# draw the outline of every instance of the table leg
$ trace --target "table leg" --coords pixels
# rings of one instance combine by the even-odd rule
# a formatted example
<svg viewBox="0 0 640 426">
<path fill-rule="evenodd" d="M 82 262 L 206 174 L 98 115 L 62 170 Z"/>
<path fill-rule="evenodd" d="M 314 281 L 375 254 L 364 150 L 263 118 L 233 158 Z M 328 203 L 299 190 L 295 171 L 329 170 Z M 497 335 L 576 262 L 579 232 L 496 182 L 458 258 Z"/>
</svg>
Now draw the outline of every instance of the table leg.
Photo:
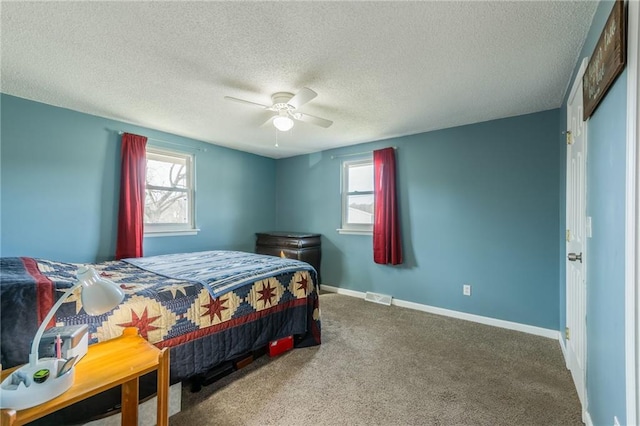
<svg viewBox="0 0 640 426">
<path fill-rule="evenodd" d="M 0 425 L 5 426 L 9 426 L 14 424 L 16 420 L 16 410 L 12 409 L 3 409 L 0 413 Z"/>
<path fill-rule="evenodd" d="M 137 377 L 122 384 L 121 417 L 121 424 L 124 426 L 137 426 L 138 422 L 138 404 L 139 384 L 138 377 Z"/>
<path fill-rule="evenodd" d="M 170 375 L 170 357 L 169 348 L 164 348 L 159 355 L 159 361 L 157 373 L 157 426 L 168 426 L 169 385 Z"/>
</svg>

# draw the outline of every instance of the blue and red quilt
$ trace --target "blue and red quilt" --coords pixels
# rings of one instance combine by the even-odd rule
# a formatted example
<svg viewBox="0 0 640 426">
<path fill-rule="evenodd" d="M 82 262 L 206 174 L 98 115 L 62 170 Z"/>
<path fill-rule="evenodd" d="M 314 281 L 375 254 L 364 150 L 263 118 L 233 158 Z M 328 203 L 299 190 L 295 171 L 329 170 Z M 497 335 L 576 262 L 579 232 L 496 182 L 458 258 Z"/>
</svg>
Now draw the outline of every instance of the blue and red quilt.
<svg viewBox="0 0 640 426">
<path fill-rule="evenodd" d="M 160 275 L 124 261 L 112 261 L 92 265 L 100 275 L 114 282 L 125 291 L 125 299 L 117 308 L 103 315 L 89 316 L 82 307 L 79 288 L 58 310 L 55 320 L 56 325 L 88 324 L 90 343 L 107 340 L 120 335 L 125 327 L 137 327 L 141 335 L 158 347 L 171 347 L 171 377 L 173 382 L 201 373 L 225 361 L 232 360 L 243 354 L 266 346 L 269 341 L 295 334 L 298 347 L 320 344 L 320 320 L 316 271 L 305 262 L 283 264 L 279 258 L 271 257 L 279 265 L 270 276 L 256 275 L 254 279 L 247 281 L 244 273 L 245 281 L 233 286 L 225 277 L 226 292 L 212 292 L 206 280 L 180 275 L 176 278 Z M 1 341 L 2 366 L 6 368 L 27 362 L 31 341 L 41 321 L 55 301 L 76 281 L 77 264 L 30 258 L 1 258 L 0 263 Z M 266 257 L 245 253 L 238 255 L 255 268 L 255 263 L 266 259 L 250 260 L 253 256 Z"/>
</svg>

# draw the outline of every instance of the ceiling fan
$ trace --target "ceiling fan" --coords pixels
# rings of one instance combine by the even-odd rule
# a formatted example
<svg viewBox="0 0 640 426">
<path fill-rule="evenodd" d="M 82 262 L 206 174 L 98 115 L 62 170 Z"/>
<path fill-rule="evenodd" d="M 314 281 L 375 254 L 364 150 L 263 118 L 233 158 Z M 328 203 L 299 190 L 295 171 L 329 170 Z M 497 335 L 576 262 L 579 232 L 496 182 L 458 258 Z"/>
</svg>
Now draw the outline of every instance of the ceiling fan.
<svg viewBox="0 0 640 426">
<path fill-rule="evenodd" d="M 273 104 L 269 106 L 228 96 L 223 97 L 227 100 L 250 105 L 274 112 L 273 116 L 269 119 L 277 129 L 284 132 L 290 130 L 294 125 L 294 120 L 306 122 L 326 128 L 332 125 L 332 121 L 308 114 L 302 113 L 297 111 L 300 107 L 310 101 L 317 96 L 317 93 L 310 89 L 305 87 L 300 90 L 296 95 L 286 92 L 280 92 L 274 93 L 271 97 Z"/>
</svg>

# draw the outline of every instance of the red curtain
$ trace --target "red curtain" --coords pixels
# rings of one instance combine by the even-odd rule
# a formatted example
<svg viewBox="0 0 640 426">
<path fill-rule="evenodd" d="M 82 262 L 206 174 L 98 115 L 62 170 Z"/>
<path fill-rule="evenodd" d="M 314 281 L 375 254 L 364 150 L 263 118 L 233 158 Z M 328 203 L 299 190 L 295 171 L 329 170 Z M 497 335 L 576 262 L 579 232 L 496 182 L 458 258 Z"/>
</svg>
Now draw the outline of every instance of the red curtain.
<svg viewBox="0 0 640 426">
<path fill-rule="evenodd" d="M 121 158 L 121 176 L 116 255 L 116 259 L 139 257 L 143 257 L 143 237 L 145 182 L 146 178 L 146 149 L 147 137 L 125 133 L 122 137 Z"/>
<path fill-rule="evenodd" d="M 374 165 L 374 213 L 373 240 L 374 262 L 380 264 L 389 264 L 396 265 L 402 263 L 402 252 L 396 191 L 396 175 L 395 152 L 393 147 L 373 151 Z"/>
</svg>

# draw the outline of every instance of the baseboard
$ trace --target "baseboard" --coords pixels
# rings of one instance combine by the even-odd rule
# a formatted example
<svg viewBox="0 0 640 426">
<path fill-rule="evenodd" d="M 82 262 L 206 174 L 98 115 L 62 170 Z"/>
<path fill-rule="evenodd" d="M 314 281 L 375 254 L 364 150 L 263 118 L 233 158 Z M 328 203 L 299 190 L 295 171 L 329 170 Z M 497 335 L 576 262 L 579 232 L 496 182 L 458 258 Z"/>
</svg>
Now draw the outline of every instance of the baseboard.
<svg viewBox="0 0 640 426">
<path fill-rule="evenodd" d="M 562 335 L 562 333 L 559 333 L 558 338 L 559 344 L 561 348 L 562 353 L 566 368 L 569 369 L 568 360 L 568 356 L 566 347 L 566 343 Z"/>
<path fill-rule="evenodd" d="M 483 324 L 522 332 L 539 336 L 558 340 L 562 338 L 559 331 L 503 320 L 472 314 L 411 302 L 393 298 L 392 305 L 454 318 L 470 321 Z M 323 284 L 320 289 L 325 291 L 364 299 L 366 293 Z"/>
<path fill-rule="evenodd" d="M 321 284 L 319 289 L 329 292 L 345 295 L 353 297 L 362 298 L 364 299 L 366 293 L 342 288 L 328 285 L 324 284 Z"/>
<path fill-rule="evenodd" d="M 593 423 L 589 413 L 586 409 L 582 414 L 584 423 L 585 423 L 585 426 L 593 426 Z"/>
</svg>

